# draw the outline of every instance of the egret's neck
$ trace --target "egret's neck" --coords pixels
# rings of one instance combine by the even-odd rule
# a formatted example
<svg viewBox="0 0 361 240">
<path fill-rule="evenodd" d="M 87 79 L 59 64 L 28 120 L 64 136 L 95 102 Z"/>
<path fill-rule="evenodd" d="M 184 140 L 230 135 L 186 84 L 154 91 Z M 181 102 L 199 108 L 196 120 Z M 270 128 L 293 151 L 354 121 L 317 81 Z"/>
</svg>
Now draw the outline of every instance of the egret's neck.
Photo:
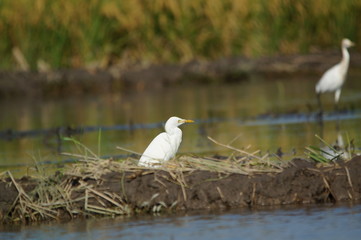
<svg viewBox="0 0 361 240">
<path fill-rule="evenodd" d="M 172 126 L 167 126 L 166 124 L 165 129 L 166 133 L 170 134 L 171 135 L 176 132 L 177 132 L 178 128 L 180 130 L 178 127 Z"/>
<path fill-rule="evenodd" d="M 350 58 L 350 56 L 346 47 L 342 47 L 342 57 L 343 55 L 341 62 L 342 70 L 342 74 L 346 74 L 349 64 Z"/>
</svg>

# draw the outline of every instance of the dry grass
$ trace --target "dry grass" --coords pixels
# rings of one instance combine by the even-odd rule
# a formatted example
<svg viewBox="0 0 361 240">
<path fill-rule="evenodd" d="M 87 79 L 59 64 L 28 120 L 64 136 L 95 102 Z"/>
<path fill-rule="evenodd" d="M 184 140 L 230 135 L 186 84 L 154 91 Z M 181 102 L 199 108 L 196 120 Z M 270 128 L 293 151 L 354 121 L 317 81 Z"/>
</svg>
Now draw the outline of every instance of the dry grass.
<svg viewBox="0 0 361 240">
<path fill-rule="evenodd" d="M 11 182 L 15 187 L 18 192 L 18 195 L 10 208 L 10 209 L 6 216 L 12 216 L 12 221 L 25 221 L 25 219 L 32 221 L 34 221 L 40 218 L 42 219 L 46 218 L 50 218 L 55 219 L 57 212 L 47 206 L 45 206 L 42 204 L 34 201 L 23 189 L 15 180 L 10 171 L 5 172 L 1 175 L 6 175 L 11 178 Z"/>
<path fill-rule="evenodd" d="M 250 153 L 245 150 L 239 149 L 227 144 L 220 143 L 209 137 L 210 140 L 216 144 L 234 151 L 235 152 L 225 159 L 219 159 L 211 157 L 204 157 L 184 155 L 176 158 L 167 162 L 163 165 L 153 169 L 148 168 L 137 165 L 138 159 L 130 157 L 127 159 L 119 161 L 115 161 L 111 159 L 102 159 L 97 156 L 88 149 L 83 149 L 84 152 L 80 154 L 68 153 L 63 153 L 63 155 L 74 157 L 79 159 L 79 163 L 74 164 L 67 168 L 65 174 L 78 177 L 87 177 L 95 179 L 100 179 L 102 175 L 106 174 L 113 171 L 118 172 L 124 172 L 155 171 L 162 170 L 174 174 L 181 172 L 186 172 L 199 170 L 223 173 L 250 174 L 264 172 L 278 172 L 282 171 L 284 167 L 288 166 L 288 162 L 277 158 L 268 154 L 261 156 L 258 151 Z M 132 154 L 141 155 L 141 154 L 135 152 L 121 147 L 117 147 L 118 149 L 132 153 Z"/>
<path fill-rule="evenodd" d="M 93 185 L 87 183 L 84 179 L 90 175 L 79 173 L 87 170 L 84 163 L 84 169 L 80 170 L 80 165 L 76 166 L 72 171 L 69 171 L 69 176 L 64 178 L 55 176 L 48 178 L 40 177 L 36 179 L 36 188 L 29 193 L 26 193 L 19 183 L 15 180 L 10 171 L 5 172 L 1 174 L 3 178 L 7 176 L 11 179 L 10 186 L 12 185 L 16 188 L 18 195 L 9 210 L 5 215 L 4 222 L 27 222 L 54 219 L 58 219 L 60 214 L 59 210 L 65 211 L 71 219 L 79 215 L 87 216 L 95 214 L 106 215 L 125 215 L 130 214 L 131 210 L 121 197 L 115 193 L 107 192 L 98 192 Z M 104 170 L 101 174 L 98 170 L 94 173 L 100 175 L 93 175 L 90 177 L 101 179 L 100 176 L 106 172 Z M 106 160 L 100 160 L 97 165 L 100 166 L 106 166 Z M 77 184 L 74 184 L 74 179 L 77 179 Z"/>
</svg>

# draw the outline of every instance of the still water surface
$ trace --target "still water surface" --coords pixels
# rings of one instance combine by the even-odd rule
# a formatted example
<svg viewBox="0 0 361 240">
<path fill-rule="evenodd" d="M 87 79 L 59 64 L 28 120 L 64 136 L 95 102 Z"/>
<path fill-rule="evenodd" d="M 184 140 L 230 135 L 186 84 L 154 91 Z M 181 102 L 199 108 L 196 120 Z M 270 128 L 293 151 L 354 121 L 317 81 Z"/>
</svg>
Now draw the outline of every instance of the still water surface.
<svg viewBox="0 0 361 240">
<path fill-rule="evenodd" d="M 230 143 L 237 148 L 251 147 L 249 151 L 256 150 L 276 152 L 279 147 L 285 153 L 285 157 L 304 156 L 304 146 L 320 144 L 315 134 L 321 135 L 329 143 L 335 142 L 338 137 L 353 139 L 356 146 L 361 146 L 361 75 L 350 73 L 342 93 L 340 103 L 341 112 L 335 113 L 333 107 L 333 93 L 322 96 L 325 110 L 325 119 L 323 127 L 316 123 L 317 102 L 315 97 L 314 88 L 318 76 L 297 77 L 280 79 L 270 79 L 255 77 L 240 83 L 228 84 L 180 85 L 176 87 L 144 92 L 133 92 L 93 97 L 57 99 L 12 99 L 0 101 L 1 114 L 0 119 L 0 169 L 10 169 L 20 175 L 26 173 L 35 162 L 52 164 L 66 162 L 72 160 L 57 154 L 62 151 L 71 152 L 77 151 L 73 145 L 58 138 L 65 134 L 67 128 L 80 129 L 84 132 L 73 136 L 98 154 L 104 156 L 129 154 L 127 152 L 116 150 L 117 145 L 141 153 L 149 143 L 163 128 L 163 122 L 173 115 L 185 118 L 194 119 L 196 123 L 182 126 L 184 135 L 179 154 L 211 154 L 215 153 L 228 154 L 227 150 L 211 142 L 206 138 L 209 136 L 223 143 Z M 103 129 L 99 135 L 99 128 Z M 21 133 L 27 137 L 20 137 Z"/>
<path fill-rule="evenodd" d="M 70 159 L 59 156 L 58 151 L 75 151 L 74 146 L 59 139 L 57 135 L 46 130 L 60 127 L 83 128 L 84 134 L 75 134 L 76 138 L 100 155 L 111 155 L 128 154 L 116 149 L 118 145 L 141 153 L 154 136 L 162 130 L 162 123 L 172 115 L 196 120 L 196 123 L 182 126 L 184 134 L 180 154 L 203 154 L 220 153 L 227 154 L 227 151 L 209 141 L 207 135 L 223 143 L 232 142 L 233 146 L 241 148 L 251 145 L 251 149 L 274 152 L 281 147 L 287 158 L 297 155 L 304 155 L 304 146 L 320 144 L 314 135 L 319 133 L 327 142 L 332 143 L 339 137 L 353 139 L 356 146 L 361 146 L 361 86 L 360 75 L 350 75 L 341 95 L 340 108 L 346 110 L 338 113 L 333 112 L 333 94 L 323 96 L 325 116 L 323 127 L 316 123 L 315 118 L 317 104 L 314 93 L 314 86 L 318 77 L 303 77 L 279 80 L 271 79 L 253 78 L 242 83 L 223 85 L 178 86 L 171 89 L 94 97 L 57 99 L 14 99 L 0 101 L 0 137 L 0 165 L 3 170 L 9 169 L 19 176 L 29 171 L 28 167 L 37 162 L 49 167 Z M 92 219 L 61 224 L 55 223 L 25 226 L 8 226 L 0 230 L 0 239 L 88 239 L 254 239 L 358 239 L 361 234 L 361 205 L 351 207 L 342 206 L 331 208 L 315 207 L 266 211 L 241 211 L 218 214 L 205 213 L 184 215 L 117 219 Z M 5 140 L 6 134 L 15 133 L 11 140 Z M 101 128 L 101 144 L 98 146 L 99 130 Z M 15 134 L 28 135 L 20 138 Z"/>
<path fill-rule="evenodd" d="M 178 239 L 196 239 L 200 240 L 221 239 L 301 239 L 325 239 L 329 240 L 350 239 L 359 239 L 361 234 L 361 204 L 351 207 L 345 206 L 329 207 L 325 206 L 321 207 L 314 206 L 312 207 L 280 209 L 276 210 L 241 210 L 225 212 L 217 214 L 203 213 L 175 216 L 169 216 L 105 219 L 92 219 L 60 224 L 56 223 L 26 226 L 14 226 L 1 229 L 0 234 L 0 239 L 56 240 L 85 240 L 136 239 L 155 239 L 159 240 Z"/>
</svg>

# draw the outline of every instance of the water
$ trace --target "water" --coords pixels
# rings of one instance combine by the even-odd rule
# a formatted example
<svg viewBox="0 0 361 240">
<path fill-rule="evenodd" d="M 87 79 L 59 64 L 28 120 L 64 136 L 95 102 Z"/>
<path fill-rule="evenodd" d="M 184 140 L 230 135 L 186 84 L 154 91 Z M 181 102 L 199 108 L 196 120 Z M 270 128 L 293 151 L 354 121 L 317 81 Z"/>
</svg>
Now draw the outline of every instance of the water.
<svg viewBox="0 0 361 240">
<path fill-rule="evenodd" d="M 275 152 L 280 148 L 290 158 L 294 156 L 304 156 L 304 146 L 320 144 L 315 134 L 321 135 L 329 143 L 333 143 L 341 136 L 347 143 L 347 138 L 352 139 L 357 147 L 361 146 L 361 87 L 360 74 L 350 73 L 341 96 L 340 107 L 343 111 L 338 113 L 333 112 L 333 93 L 322 96 L 325 110 L 325 121 L 322 128 L 316 122 L 317 103 L 313 88 L 319 76 L 297 77 L 282 79 L 266 79 L 258 76 L 237 84 L 181 85 L 176 87 L 144 92 L 133 92 L 93 97 L 58 99 L 12 99 L 0 101 L 0 108 L 2 112 L 0 116 L 0 168 L 10 169 L 19 175 L 28 173 L 35 162 L 47 164 L 52 167 L 56 163 L 70 162 L 74 159 L 58 155 L 60 151 L 75 152 L 76 148 L 71 143 L 61 140 L 60 135 L 65 135 L 68 129 L 75 129 L 73 136 L 101 156 L 120 155 L 127 155 L 127 152 L 116 150 L 117 145 L 141 153 L 149 143 L 162 130 L 162 124 L 172 115 L 196 120 L 196 123 L 182 126 L 184 135 L 179 154 L 229 154 L 229 151 L 207 140 L 207 135 L 223 143 L 229 143 L 238 148 L 251 147 L 249 151 L 256 150 Z M 100 135 L 98 128 L 102 129 Z"/>
<path fill-rule="evenodd" d="M 297 239 L 303 240 L 308 239 L 359 239 L 361 232 L 361 204 L 352 207 L 344 206 L 331 207 L 327 206 L 319 206 L 270 210 L 235 210 L 217 213 L 202 213 L 182 215 L 136 217 L 128 218 L 79 220 L 68 223 L 54 223 L 26 226 L 7 226 L 0 230 L 0 239 L 28 239 L 41 240 L 45 239 L 78 240 L 85 239 L 89 240 L 128 239 L 155 239 L 159 240 L 178 239 L 196 239 L 200 240 L 219 239 Z"/>
<path fill-rule="evenodd" d="M 141 153 L 154 136 L 162 130 L 162 123 L 172 115 L 196 120 L 195 124 L 182 125 L 184 135 L 179 154 L 228 154 L 229 151 L 209 142 L 207 135 L 223 143 L 232 142 L 233 146 L 241 148 L 251 145 L 251 149 L 274 152 L 281 147 L 287 158 L 299 155 L 304 156 L 304 146 L 320 144 L 314 134 L 322 135 L 326 142 L 332 143 L 337 139 L 353 139 L 356 147 L 361 146 L 361 82 L 358 75 L 350 74 L 341 96 L 341 109 L 346 110 L 339 113 L 333 112 L 333 95 L 322 96 L 325 109 L 325 121 L 322 127 L 315 122 L 316 104 L 313 87 L 319 76 L 284 79 L 271 79 L 253 78 L 242 83 L 223 85 L 216 84 L 193 86 L 182 85 L 170 89 L 93 97 L 60 99 L 13 99 L 0 101 L 0 108 L 3 114 L 0 115 L 0 165 L 3 170 L 11 169 L 18 176 L 30 172 L 35 162 L 44 163 L 46 168 L 51 168 L 73 160 L 59 155 L 59 151 L 76 152 L 76 148 L 71 144 L 60 139 L 57 133 L 65 134 L 68 129 L 76 129 L 83 133 L 75 132 L 74 136 L 99 155 L 128 155 L 115 147 L 121 146 Z M 352 207 L 340 206 L 334 208 L 314 207 L 260 211 L 242 210 L 217 213 L 203 213 L 183 215 L 170 215 L 107 219 L 94 219 L 74 221 L 70 223 L 51 223 L 15 226 L 0 226 L 0 239 L 150 239 L 358 239 L 361 233 L 361 205 Z M 98 128 L 103 128 L 99 135 Z M 100 145 L 98 140 L 101 134 Z"/>
</svg>

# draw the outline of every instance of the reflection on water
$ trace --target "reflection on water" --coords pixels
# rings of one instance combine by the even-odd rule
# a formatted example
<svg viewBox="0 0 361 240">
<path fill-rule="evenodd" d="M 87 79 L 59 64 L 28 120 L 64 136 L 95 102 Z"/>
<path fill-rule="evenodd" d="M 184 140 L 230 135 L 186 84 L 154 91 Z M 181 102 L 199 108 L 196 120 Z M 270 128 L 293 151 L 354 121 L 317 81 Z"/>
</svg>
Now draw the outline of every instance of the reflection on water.
<svg viewBox="0 0 361 240">
<path fill-rule="evenodd" d="M 207 135 L 223 143 L 227 143 L 238 137 L 232 144 L 236 147 L 241 148 L 251 145 L 254 150 L 275 152 L 280 146 L 284 152 L 302 155 L 306 145 L 318 144 L 315 134 L 320 134 L 320 126 L 314 121 L 317 108 L 314 87 L 317 77 L 313 78 L 298 78 L 278 80 L 268 80 L 256 78 L 242 83 L 227 85 L 217 85 L 179 86 L 162 90 L 95 97 L 60 99 L 41 99 L 33 100 L 13 99 L 0 102 L 0 108 L 4 114 L 0 115 L 0 166 L 33 165 L 34 161 L 41 162 L 61 161 L 65 159 L 55 154 L 59 151 L 73 151 L 69 143 L 62 141 L 60 137 L 70 132 L 74 134 L 80 141 L 94 150 L 98 149 L 99 128 L 103 129 L 101 133 L 101 155 L 126 154 L 115 148 L 121 146 L 141 153 L 153 137 L 161 131 L 163 122 L 172 115 L 196 120 L 195 124 L 182 127 L 184 134 L 180 152 L 200 154 L 225 151 L 208 140 Z M 339 108 L 347 110 L 336 115 L 333 111 L 333 94 L 323 96 L 323 103 L 325 110 L 323 129 L 323 138 L 331 143 L 337 139 L 337 135 L 347 133 L 357 146 L 361 146 L 361 125 L 359 124 L 361 116 L 361 80 L 351 74 L 343 90 Z M 6 142 L 2 136 L 16 132 L 22 134 L 29 134 L 31 137 L 15 138 Z M 339 121 L 339 130 L 336 129 L 336 121 Z"/>
<path fill-rule="evenodd" d="M 321 239 L 331 240 L 336 239 L 359 239 L 361 232 L 361 205 L 350 207 L 345 206 L 329 207 L 323 205 L 323 207 L 311 207 L 270 210 L 234 210 L 217 214 L 213 213 L 207 213 L 189 214 L 181 216 L 160 216 L 156 217 L 148 216 L 142 217 L 107 219 L 93 219 L 73 221 L 69 223 L 59 224 L 54 223 L 28 226 L 9 226 L 0 228 L 0 239 L 32 239 L 41 240 L 50 239 L 55 240 L 59 239 L 66 240 L 75 239 L 80 240 L 85 239 L 89 240 L 132 239 L 155 239 L 159 240 L 178 239 L 197 239 L 201 240 L 218 239 Z"/>
</svg>

